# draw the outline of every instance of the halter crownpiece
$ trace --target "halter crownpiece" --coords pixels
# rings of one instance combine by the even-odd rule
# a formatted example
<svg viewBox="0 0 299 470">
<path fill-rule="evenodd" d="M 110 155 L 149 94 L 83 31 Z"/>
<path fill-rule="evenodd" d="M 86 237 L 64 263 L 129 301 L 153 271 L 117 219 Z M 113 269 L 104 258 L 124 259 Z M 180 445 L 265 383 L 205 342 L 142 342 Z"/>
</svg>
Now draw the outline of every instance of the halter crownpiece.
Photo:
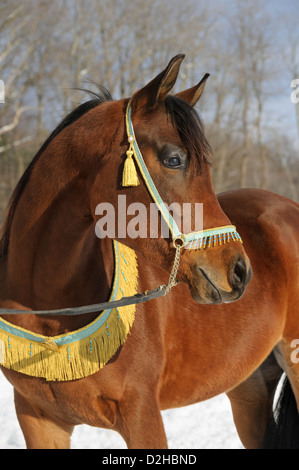
<svg viewBox="0 0 299 470">
<path fill-rule="evenodd" d="M 136 140 L 133 125 L 131 118 L 131 107 L 129 101 L 126 112 L 126 128 L 128 139 L 130 145 L 129 149 L 126 153 L 127 156 L 124 167 L 122 186 L 137 186 L 139 182 L 133 158 L 134 157 L 146 185 L 163 218 L 170 230 L 174 247 L 177 249 L 185 248 L 186 249 L 204 250 L 217 245 L 223 245 L 233 241 L 242 243 L 242 239 L 237 231 L 235 226 L 231 225 L 213 228 L 185 234 L 181 233 L 175 221 L 169 212 L 162 199 L 149 173 Z"/>
</svg>

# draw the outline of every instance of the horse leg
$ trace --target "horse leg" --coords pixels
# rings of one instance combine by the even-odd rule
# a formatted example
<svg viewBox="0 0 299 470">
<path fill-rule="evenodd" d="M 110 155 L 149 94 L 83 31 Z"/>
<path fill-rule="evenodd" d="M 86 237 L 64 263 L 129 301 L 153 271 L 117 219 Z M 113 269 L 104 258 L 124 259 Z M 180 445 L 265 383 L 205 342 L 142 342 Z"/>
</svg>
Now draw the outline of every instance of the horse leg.
<svg viewBox="0 0 299 470">
<path fill-rule="evenodd" d="M 277 363 L 272 353 L 255 372 L 241 384 L 227 393 L 228 398 L 230 399 L 234 421 L 239 437 L 245 448 L 250 449 L 258 449 L 263 447 L 264 437 L 270 420 L 272 415 L 272 408 L 275 391 L 280 378 L 282 374 L 282 370 Z"/>
<path fill-rule="evenodd" d="M 129 449 L 167 449 L 167 440 L 160 410 L 158 400 L 149 393 L 145 393 L 142 395 L 135 393 L 123 398 L 119 404 L 118 429 Z"/>
<path fill-rule="evenodd" d="M 39 409 L 34 406 L 19 393 L 15 390 L 14 396 L 15 398 L 15 405 L 17 417 L 25 439 L 26 445 L 28 449 L 66 449 L 70 448 L 70 437 L 74 427 L 61 424 L 49 418 Z"/>
</svg>

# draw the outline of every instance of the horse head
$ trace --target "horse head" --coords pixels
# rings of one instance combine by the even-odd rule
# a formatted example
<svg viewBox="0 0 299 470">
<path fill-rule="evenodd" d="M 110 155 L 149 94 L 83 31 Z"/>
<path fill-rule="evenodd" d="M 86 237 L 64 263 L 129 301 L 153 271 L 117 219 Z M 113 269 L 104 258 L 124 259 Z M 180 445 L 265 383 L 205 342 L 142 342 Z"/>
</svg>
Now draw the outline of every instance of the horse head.
<svg viewBox="0 0 299 470">
<path fill-rule="evenodd" d="M 93 212 L 99 214 L 96 208 L 100 201 L 106 201 L 116 207 L 119 195 L 126 196 L 126 207 L 139 204 L 148 208 L 153 201 L 151 188 L 155 186 L 157 198 L 167 205 L 177 203 L 181 208 L 187 204 L 203 203 L 203 230 L 229 226 L 230 221 L 222 210 L 212 187 L 210 171 L 211 149 L 205 137 L 202 124 L 194 108 L 202 94 L 208 74 L 196 86 L 176 95 L 169 94 L 176 81 L 184 55 L 178 55 L 171 60 L 167 67 L 144 87 L 135 93 L 130 100 L 121 100 L 107 103 L 96 108 L 93 112 L 102 113 L 101 121 L 110 129 L 110 147 L 107 152 L 108 135 L 106 130 L 102 135 L 105 154 L 101 160 L 101 168 L 93 182 L 91 194 Z M 212 243 L 213 236 L 203 249 L 186 249 L 182 250 L 181 262 L 177 275 L 177 279 L 188 283 L 193 298 L 200 303 L 214 303 L 234 301 L 242 295 L 251 276 L 251 267 L 240 238 L 228 240 L 223 237 L 223 243 Z M 140 254 L 170 271 L 174 255 L 173 240 L 169 237 L 151 237 L 152 230 L 148 213 L 137 223 L 143 223 L 145 236 L 131 237 L 117 226 L 113 236 L 133 248 Z M 130 121 L 134 127 L 134 138 L 142 155 L 144 171 L 147 171 L 149 182 L 144 183 L 143 169 L 140 165 L 130 187 L 122 186 L 123 160 L 133 155 L 127 149 L 131 144 L 124 120 L 130 105 Z M 118 237 L 120 230 L 123 236 Z"/>
</svg>

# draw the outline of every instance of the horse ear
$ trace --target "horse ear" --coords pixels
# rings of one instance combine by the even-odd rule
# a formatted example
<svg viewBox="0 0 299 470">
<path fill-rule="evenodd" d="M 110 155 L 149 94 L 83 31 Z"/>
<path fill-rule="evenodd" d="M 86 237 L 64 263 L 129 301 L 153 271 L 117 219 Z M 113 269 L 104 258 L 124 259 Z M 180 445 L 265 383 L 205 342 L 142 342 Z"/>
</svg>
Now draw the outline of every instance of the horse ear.
<svg viewBox="0 0 299 470">
<path fill-rule="evenodd" d="M 163 71 L 144 87 L 136 93 L 133 99 L 134 102 L 138 102 L 138 104 L 149 108 L 153 108 L 162 103 L 170 91 L 173 87 L 177 79 L 181 63 L 186 55 L 180 54 L 172 58 L 167 67 Z"/>
<path fill-rule="evenodd" d="M 191 105 L 192 106 L 193 106 L 197 103 L 201 96 L 203 92 L 205 85 L 206 82 L 210 75 L 210 74 L 206 73 L 205 75 L 199 83 L 195 86 L 177 94 L 175 96 L 185 101 Z"/>
</svg>

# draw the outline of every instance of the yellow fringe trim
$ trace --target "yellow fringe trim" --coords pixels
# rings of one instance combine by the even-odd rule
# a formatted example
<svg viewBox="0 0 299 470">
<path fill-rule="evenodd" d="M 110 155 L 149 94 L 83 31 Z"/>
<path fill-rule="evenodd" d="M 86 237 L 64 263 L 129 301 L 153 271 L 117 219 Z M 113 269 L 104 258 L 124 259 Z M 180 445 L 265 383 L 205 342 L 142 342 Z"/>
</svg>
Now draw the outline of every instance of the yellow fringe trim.
<svg viewBox="0 0 299 470">
<path fill-rule="evenodd" d="M 31 376 L 42 377 L 49 381 L 68 381 L 82 378 L 95 373 L 109 361 L 126 339 L 134 322 L 136 305 L 132 305 L 115 309 L 104 311 L 90 324 L 78 330 L 62 335 L 51 337 L 36 334 L 11 324 L 2 319 L 0 325 L 0 363 L 5 367 Z M 114 281 L 110 301 L 115 295 L 115 300 L 136 294 L 138 285 L 138 269 L 135 251 L 123 245 L 114 241 L 115 265 Z M 1 328 L 1 323 L 17 330 L 17 334 L 11 334 Z M 21 337 L 29 334 L 34 336 L 37 340 Z M 96 325 L 106 316 L 108 316 L 101 326 Z M 86 335 L 88 329 L 93 331 Z M 75 340 L 81 335 L 81 339 Z M 66 344 L 58 344 L 62 341 Z"/>
</svg>

